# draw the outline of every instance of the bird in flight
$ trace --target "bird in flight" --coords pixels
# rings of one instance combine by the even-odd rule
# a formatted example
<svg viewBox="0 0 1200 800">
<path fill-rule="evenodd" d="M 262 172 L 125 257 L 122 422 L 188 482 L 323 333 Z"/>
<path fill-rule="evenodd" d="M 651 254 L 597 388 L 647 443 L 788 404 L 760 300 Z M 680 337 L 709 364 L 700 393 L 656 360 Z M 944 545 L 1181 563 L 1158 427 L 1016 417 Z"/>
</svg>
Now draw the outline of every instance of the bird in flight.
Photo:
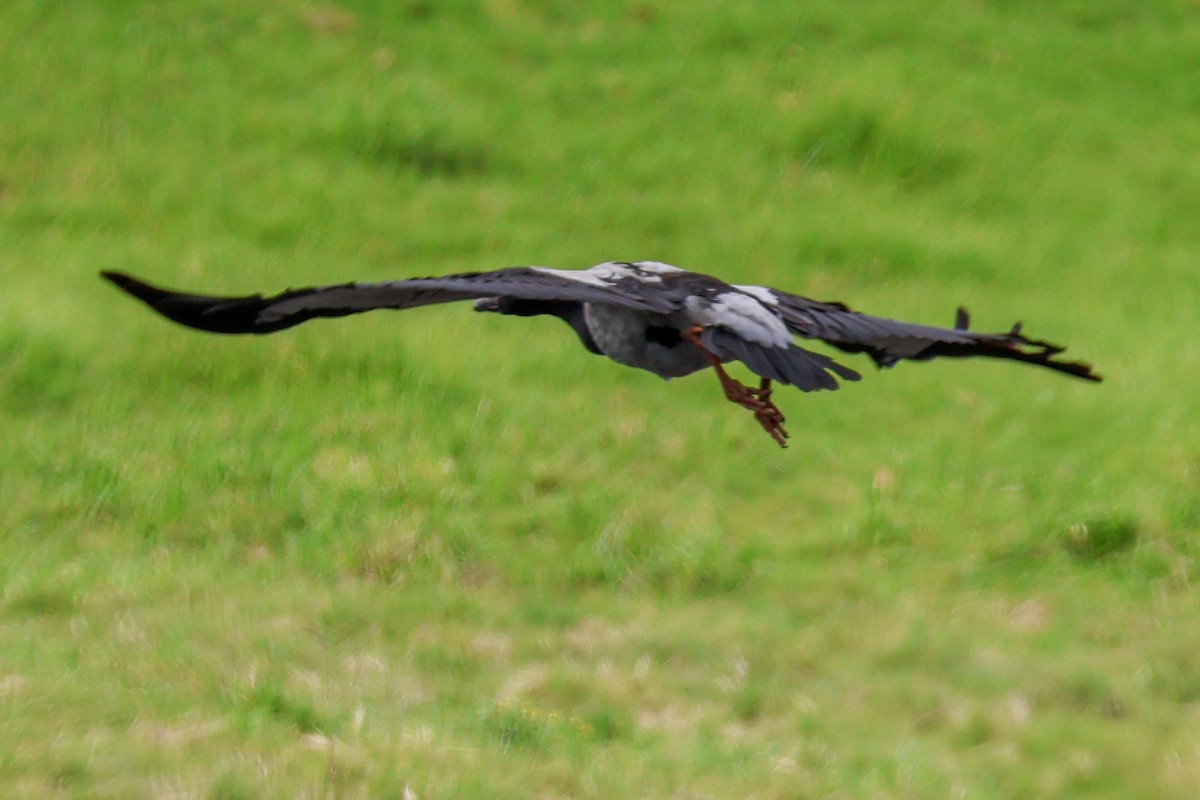
<svg viewBox="0 0 1200 800">
<path fill-rule="evenodd" d="M 792 386 L 804 392 L 838 389 L 838 380 L 859 381 L 860 374 L 825 355 L 798 347 L 794 338 L 820 340 L 845 353 L 865 353 L 881 368 L 906 360 L 979 356 L 1020 361 L 1091 381 L 1102 380 L 1087 363 L 1056 359 L 1064 348 L 1023 335 L 1019 323 L 1006 333 L 970 332 L 967 312 L 959 308 L 953 329 L 896 321 L 855 312 L 839 302 L 820 302 L 768 287 L 728 284 L 716 278 L 658 262 L 605 262 L 581 271 L 531 266 L 375 283 L 352 283 L 288 290 L 274 296 L 208 296 L 164 290 L 119 272 L 104 272 L 100 275 L 170 320 L 203 331 L 228 334 L 268 334 L 320 317 L 338 317 L 378 309 L 400 309 L 472 299 L 476 311 L 522 316 L 552 315 L 566 321 L 588 351 L 669 379 L 712 368 L 728 400 L 747 409 L 777 444 L 787 446 L 786 418 L 773 401 L 772 382 Z M 756 388 L 730 377 L 722 365 L 739 360 L 761 379 Z"/>
</svg>

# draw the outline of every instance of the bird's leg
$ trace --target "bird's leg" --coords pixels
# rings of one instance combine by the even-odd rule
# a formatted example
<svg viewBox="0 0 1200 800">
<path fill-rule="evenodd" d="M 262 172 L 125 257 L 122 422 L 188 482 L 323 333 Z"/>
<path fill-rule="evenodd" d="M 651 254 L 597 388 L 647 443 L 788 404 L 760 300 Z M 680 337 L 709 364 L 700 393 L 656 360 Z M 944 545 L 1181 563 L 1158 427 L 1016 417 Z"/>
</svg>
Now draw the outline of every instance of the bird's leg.
<svg viewBox="0 0 1200 800">
<path fill-rule="evenodd" d="M 696 327 L 679 333 L 682 338 L 696 346 L 710 363 L 720 381 L 727 399 L 752 410 L 757 410 L 760 406 L 754 391 L 727 374 L 720 359 L 703 345 L 699 338 L 702 328 Z"/>
<path fill-rule="evenodd" d="M 760 407 L 755 410 L 756 419 L 773 439 L 782 447 L 788 446 L 786 440 L 789 436 L 788 432 L 783 428 L 783 424 L 786 420 L 782 413 L 771 400 L 772 391 L 770 379 L 762 378 L 759 389 L 752 389 L 744 387 L 755 399 Z"/>
<path fill-rule="evenodd" d="M 784 416 L 781 411 L 771 400 L 773 391 L 771 386 L 772 382 L 770 378 L 762 378 L 758 389 L 748 389 L 765 408 L 768 413 L 777 419 L 779 425 L 786 421 Z M 787 435 L 786 430 L 784 432 L 785 438 Z"/>
<path fill-rule="evenodd" d="M 759 389 L 747 389 L 760 400 L 766 403 L 770 403 L 770 398 L 772 394 L 771 379 L 767 378 L 761 378 Z"/>
<path fill-rule="evenodd" d="M 770 400 L 771 393 L 770 380 L 764 378 L 758 389 L 751 389 L 727 374 L 719 358 L 705 347 L 699 337 L 703 330 L 699 326 L 680 332 L 681 337 L 698 348 L 710 363 L 717 375 L 727 399 L 738 404 L 754 413 L 756 419 L 766 432 L 782 447 L 786 447 L 789 435 L 782 425 L 786 420 L 781 412 Z"/>
</svg>

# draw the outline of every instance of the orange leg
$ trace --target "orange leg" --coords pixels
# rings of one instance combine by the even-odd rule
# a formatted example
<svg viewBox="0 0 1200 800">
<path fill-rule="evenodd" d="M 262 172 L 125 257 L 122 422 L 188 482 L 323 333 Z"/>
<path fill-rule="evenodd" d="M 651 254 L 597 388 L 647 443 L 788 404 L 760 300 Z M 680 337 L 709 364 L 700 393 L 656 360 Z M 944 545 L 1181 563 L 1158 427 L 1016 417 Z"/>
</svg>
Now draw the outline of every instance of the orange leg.
<svg viewBox="0 0 1200 800">
<path fill-rule="evenodd" d="M 782 447 L 786 447 L 789 435 L 783 426 L 785 419 L 782 413 L 770 400 L 772 392 L 770 379 L 763 378 L 758 389 L 750 388 L 728 375 L 718 357 L 703 346 L 699 336 L 703 329 L 699 327 L 680 332 L 681 337 L 701 350 L 712 366 L 720 381 L 726 398 L 754 412 L 756 419 L 766 432 Z"/>
</svg>

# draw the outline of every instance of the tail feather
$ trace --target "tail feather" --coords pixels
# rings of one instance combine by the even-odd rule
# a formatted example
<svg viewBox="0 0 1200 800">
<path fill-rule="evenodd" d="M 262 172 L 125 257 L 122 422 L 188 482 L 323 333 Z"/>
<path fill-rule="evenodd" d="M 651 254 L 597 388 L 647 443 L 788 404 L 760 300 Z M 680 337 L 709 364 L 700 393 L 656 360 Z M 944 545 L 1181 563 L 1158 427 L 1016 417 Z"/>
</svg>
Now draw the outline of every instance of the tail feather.
<svg viewBox="0 0 1200 800">
<path fill-rule="evenodd" d="M 836 390 L 839 385 L 834 375 L 849 381 L 857 381 L 862 377 L 859 373 L 840 364 L 827 356 L 792 345 L 786 348 L 754 344 L 725 329 L 713 327 L 705 330 L 701 337 L 702 342 L 709 350 L 722 357 L 732 357 L 743 362 L 754 372 L 762 377 L 796 387 L 805 392 L 821 390 Z"/>
</svg>

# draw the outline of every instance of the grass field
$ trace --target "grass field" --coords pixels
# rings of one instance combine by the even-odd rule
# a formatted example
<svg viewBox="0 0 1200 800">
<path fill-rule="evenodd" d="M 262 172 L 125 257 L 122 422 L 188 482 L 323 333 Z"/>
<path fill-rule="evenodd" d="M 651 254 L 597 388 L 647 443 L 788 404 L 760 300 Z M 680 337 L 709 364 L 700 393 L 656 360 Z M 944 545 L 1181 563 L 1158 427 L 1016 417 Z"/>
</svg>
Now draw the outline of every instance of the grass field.
<svg viewBox="0 0 1200 800">
<path fill-rule="evenodd" d="M 1200 6 L 1180 0 L 769 3 L 529 0 L 73 2 L 5 0 L 0 11 L 0 797 L 13 798 L 1194 798 L 1200 795 L 1200 274 Z M 780 395 L 794 444 L 781 452 L 706 374 L 671 383 L 588 356 L 559 321 L 505 319 L 452 306 L 318 323 L 265 339 L 206 337 L 163 323 L 95 277 L 116 268 L 176 287 L 233 293 L 524 264 L 582 267 L 607 259 L 655 259 L 917 321 L 949 324 L 961 302 L 981 329 L 1006 329 L 1016 318 L 1106 374 L 1098 387 L 1018 365 L 969 362 L 903 366 L 824 396 Z"/>
</svg>

